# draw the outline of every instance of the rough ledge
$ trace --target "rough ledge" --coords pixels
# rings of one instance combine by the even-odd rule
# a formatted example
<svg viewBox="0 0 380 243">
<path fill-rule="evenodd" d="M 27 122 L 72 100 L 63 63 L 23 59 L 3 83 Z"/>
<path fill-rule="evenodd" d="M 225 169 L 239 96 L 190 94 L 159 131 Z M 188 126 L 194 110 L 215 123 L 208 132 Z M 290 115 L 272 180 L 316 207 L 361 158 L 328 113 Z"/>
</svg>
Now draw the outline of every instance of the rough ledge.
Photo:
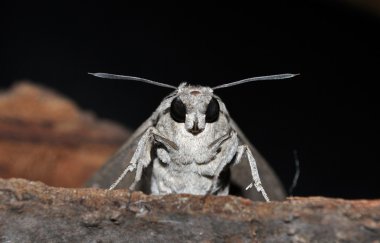
<svg viewBox="0 0 380 243">
<path fill-rule="evenodd" d="M 0 180 L 0 242 L 148 242 L 186 242 L 190 241 L 217 242 L 380 242 L 380 200 L 354 200 L 332 199 L 320 197 L 300 198 L 290 198 L 282 202 L 263 203 L 232 196 L 204 196 L 182 195 L 151 196 L 136 192 L 131 193 L 126 190 L 117 190 L 111 191 L 87 188 L 73 189 L 49 187 L 42 183 L 18 179 Z"/>
</svg>

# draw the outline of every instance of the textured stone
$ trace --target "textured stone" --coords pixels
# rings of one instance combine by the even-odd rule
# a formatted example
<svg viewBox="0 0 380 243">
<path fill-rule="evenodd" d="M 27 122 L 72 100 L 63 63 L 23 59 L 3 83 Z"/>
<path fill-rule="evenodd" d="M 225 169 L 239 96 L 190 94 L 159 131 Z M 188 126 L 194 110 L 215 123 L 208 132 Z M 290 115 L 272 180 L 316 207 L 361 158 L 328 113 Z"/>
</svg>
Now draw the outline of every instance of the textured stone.
<svg viewBox="0 0 380 243">
<path fill-rule="evenodd" d="M 263 203 L 232 196 L 204 196 L 182 195 L 150 196 L 137 192 L 131 193 L 127 190 L 75 189 L 56 188 L 47 186 L 41 183 L 18 179 L 4 180 L 0 179 L 0 238 L 2 242 L 170 242 L 363 242 L 377 242 L 380 238 L 380 200 L 348 200 L 317 197 L 305 198 L 290 198 L 282 202 Z"/>
<path fill-rule="evenodd" d="M 83 185 L 84 181 L 90 177 L 127 138 L 129 134 L 127 130 L 112 122 L 98 119 L 90 113 L 82 111 L 71 101 L 50 90 L 27 82 L 15 84 L 10 90 L 0 92 L 0 178 L 20 177 L 35 180 L 39 180 L 53 186 L 76 187 Z"/>
</svg>

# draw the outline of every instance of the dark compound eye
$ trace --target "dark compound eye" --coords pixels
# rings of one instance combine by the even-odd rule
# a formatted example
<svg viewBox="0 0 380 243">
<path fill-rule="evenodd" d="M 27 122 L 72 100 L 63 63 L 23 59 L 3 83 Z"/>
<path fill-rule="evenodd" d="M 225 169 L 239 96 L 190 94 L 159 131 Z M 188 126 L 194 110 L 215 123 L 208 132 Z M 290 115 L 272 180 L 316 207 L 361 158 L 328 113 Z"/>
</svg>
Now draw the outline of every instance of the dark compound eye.
<svg viewBox="0 0 380 243">
<path fill-rule="evenodd" d="M 181 101 L 179 97 L 176 97 L 172 102 L 170 108 L 170 113 L 172 118 L 177 122 L 181 123 L 185 122 L 186 112 L 186 108 L 185 104 Z"/>
<path fill-rule="evenodd" d="M 208 105 L 206 113 L 206 121 L 207 123 L 211 123 L 215 122 L 218 118 L 219 117 L 219 113 L 220 109 L 218 101 L 213 97 Z"/>
</svg>

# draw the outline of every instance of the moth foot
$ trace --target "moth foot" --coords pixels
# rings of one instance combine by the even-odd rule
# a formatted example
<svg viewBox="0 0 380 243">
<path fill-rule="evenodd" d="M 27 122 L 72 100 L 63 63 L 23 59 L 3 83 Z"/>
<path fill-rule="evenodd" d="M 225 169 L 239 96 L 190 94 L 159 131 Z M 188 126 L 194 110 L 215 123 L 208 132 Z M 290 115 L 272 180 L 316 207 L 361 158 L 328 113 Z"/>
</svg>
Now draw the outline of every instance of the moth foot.
<svg viewBox="0 0 380 243">
<path fill-rule="evenodd" d="M 253 183 L 251 183 L 244 189 L 247 190 L 253 187 Z"/>
</svg>

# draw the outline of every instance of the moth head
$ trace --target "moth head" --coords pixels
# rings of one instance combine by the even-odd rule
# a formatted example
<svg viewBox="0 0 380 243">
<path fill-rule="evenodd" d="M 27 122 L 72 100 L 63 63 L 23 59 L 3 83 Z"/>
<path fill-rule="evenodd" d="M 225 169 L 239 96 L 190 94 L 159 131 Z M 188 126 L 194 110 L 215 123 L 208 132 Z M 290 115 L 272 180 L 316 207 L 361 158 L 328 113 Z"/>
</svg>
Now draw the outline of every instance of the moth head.
<svg viewBox="0 0 380 243">
<path fill-rule="evenodd" d="M 245 83 L 256 81 L 283 79 L 291 78 L 297 75 L 288 73 L 275 75 L 263 76 L 249 78 L 237 81 L 216 86 L 212 88 L 193 85 L 187 85 L 186 83 L 182 83 L 178 88 L 171 85 L 154 81 L 148 79 L 130 76 L 119 75 L 104 73 L 88 73 L 101 78 L 128 80 L 147 83 L 158 86 L 174 89 L 176 90 L 175 95 L 170 104 L 170 114 L 173 120 L 178 123 L 184 123 L 186 130 L 194 135 L 201 133 L 205 128 L 207 123 L 212 124 L 218 121 L 220 114 L 220 106 L 222 105 L 222 110 L 225 110 L 224 104 L 213 95 L 213 90 L 239 85 Z"/>
<path fill-rule="evenodd" d="M 220 114 L 220 105 L 218 100 L 214 97 L 212 88 L 207 87 L 192 85 L 187 85 L 185 82 L 178 87 L 177 94 L 172 100 L 170 106 L 170 114 L 173 120 L 178 123 L 184 123 L 186 130 L 194 135 L 197 135 L 202 132 L 205 128 L 207 123 L 211 124 L 217 122 Z"/>
</svg>

